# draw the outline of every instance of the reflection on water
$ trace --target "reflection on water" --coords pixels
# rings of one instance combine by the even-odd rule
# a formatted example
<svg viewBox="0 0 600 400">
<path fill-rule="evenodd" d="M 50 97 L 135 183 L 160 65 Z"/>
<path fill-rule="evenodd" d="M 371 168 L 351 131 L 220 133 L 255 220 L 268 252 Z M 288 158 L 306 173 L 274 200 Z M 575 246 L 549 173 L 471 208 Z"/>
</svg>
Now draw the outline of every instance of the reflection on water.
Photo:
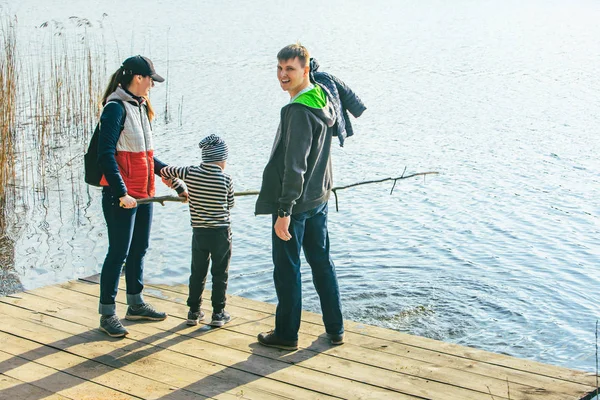
<svg viewBox="0 0 600 400">
<path fill-rule="evenodd" d="M 342 78 L 361 96 L 369 110 L 353 123 L 356 133 L 342 148 L 333 148 L 335 185 L 399 176 L 407 165 L 407 173 L 434 170 L 441 175 L 400 181 L 390 196 L 390 182 L 340 190 L 340 212 L 330 205 L 330 236 L 347 318 L 428 337 L 563 366 L 593 371 L 595 367 L 595 325 L 598 318 L 600 247 L 600 176 L 597 99 L 599 57 L 594 51 L 600 31 L 595 20 L 600 4 L 590 1 L 470 2 L 419 4 L 402 1 L 336 1 L 309 3 L 305 10 L 298 10 L 298 26 L 280 18 L 280 11 L 268 2 L 193 5 L 185 0 L 177 10 L 162 3 L 143 23 L 129 16 L 107 17 L 107 49 L 114 49 L 114 70 L 127 54 L 142 53 L 151 57 L 160 73 L 168 68 L 168 85 L 156 85 L 152 97 L 160 113 L 168 99 L 171 110 L 181 110 L 181 123 L 155 123 L 157 156 L 169 163 L 182 165 L 199 162 L 198 140 L 212 132 L 223 136 L 231 148 L 228 167 L 237 191 L 258 189 L 282 106 L 287 100 L 275 81 L 275 55 L 282 46 L 300 39 L 321 63 L 321 68 Z M 97 188 L 75 187 L 80 207 L 72 207 L 71 187 L 51 188 L 40 201 L 33 197 L 32 207 L 20 210 L 15 265 L 27 289 L 99 272 L 107 244 Z M 232 213 L 234 242 L 229 293 L 275 303 L 270 252 L 270 218 L 253 216 L 254 197 L 241 197 Z M 186 205 L 156 206 L 151 247 L 146 264 L 146 280 L 159 283 L 186 283 L 189 274 L 191 230 Z M 97 17 L 113 9 L 110 1 L 94 6 L 79 1 L 69 2 L 69 9 L 53 9 L 50 16 L 36 16 L 34 2 L 24 0 L 16 11 L 25 27 L 34 26 L 44 18 Z M 307 265 L 303 266 L 304 308 L 319 312 L 319 306 Z M 344 15 L 333 20 L 326 17 L 335 11 Z"/>
</svg>

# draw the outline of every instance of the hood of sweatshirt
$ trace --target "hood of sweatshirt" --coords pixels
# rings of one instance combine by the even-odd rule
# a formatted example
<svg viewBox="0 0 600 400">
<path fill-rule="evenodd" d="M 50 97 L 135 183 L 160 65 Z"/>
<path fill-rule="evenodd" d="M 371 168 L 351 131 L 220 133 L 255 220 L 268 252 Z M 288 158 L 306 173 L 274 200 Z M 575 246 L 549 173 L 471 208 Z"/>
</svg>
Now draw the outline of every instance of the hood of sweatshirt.
<svg viewBox="0 0 600 400">
<path fill-rule="evenodd" d="M 138 97 L 133 95 L 128 91 L 124 89 L 119 85 L 116 90 L 107 97 L 107 102 L 114 100 L 119 100 L 131 103 L 135 105 L 143 104 L 146 100 L 142 97 Z"/>
<path fill-rule="evenodd" d="M 302 94 L 295 99 L 292 104 L 301 104 L 305 106 L 314 114 L 323 121 L 325 122 L 328 127 L 332 127 L 336 120 L 335 110 L 331 102 L 329 101 L 325 92 L 317 83 L 312 89 Z"/>
</svg>

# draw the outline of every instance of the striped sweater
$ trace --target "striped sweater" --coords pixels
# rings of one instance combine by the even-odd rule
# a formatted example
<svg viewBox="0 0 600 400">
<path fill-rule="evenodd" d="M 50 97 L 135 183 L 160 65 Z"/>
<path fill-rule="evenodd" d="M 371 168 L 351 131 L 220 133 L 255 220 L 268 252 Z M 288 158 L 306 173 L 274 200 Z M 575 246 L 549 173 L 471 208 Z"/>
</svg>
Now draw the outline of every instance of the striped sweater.
<svg viewBox="0 0 600 400">
<path fill-rule="evenodd" d="M 234 199 L 233 182 L 231 176 L 223 171 L 219 166 L 208 163 L 203 163 L 199 166 L 191 166 L 183 167 L 167 166 L 161 170 L 161 175 L 166 178 L 178 178 L 183 180 L 188 188 L 189 200 L 189 206 L 191 218 L 191 225 L 195 228 L 211 228 L 226 227 L 230 226 L 230 210 L 234 205 Z"/>
</svg>

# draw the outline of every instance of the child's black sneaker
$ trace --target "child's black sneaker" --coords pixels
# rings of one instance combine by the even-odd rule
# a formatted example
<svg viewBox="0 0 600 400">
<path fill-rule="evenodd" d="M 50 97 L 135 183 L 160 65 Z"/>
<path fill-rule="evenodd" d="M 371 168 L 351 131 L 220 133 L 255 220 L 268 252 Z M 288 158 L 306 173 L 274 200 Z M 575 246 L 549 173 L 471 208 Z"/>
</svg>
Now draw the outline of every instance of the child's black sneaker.
<svg viewBox="0 0 600 400">
<path fill-rule="evenodd" d="M 100 325 L 99 329 L 107 334 L 112 337 L 123 337 L 129 333 L 124 327 L 121 323 L 119 319 L 116 315 L 102 315 L 100 321 Z"/>
<path fill-rule="evenodd" d="M 216 327 L 220 327 L 227 323 L 231 320 L 230 314 L 226 311 L 224 310 L 219 311 L 221 312 L 213 312 L 212 317 L 212 319 L 209 325 Z"/>
<path fill-rule="evenodd" d="M 147 303 L 136 305 L 131 305 L 129 306 L 126 314 L 125 319 L 130 320 L 144 320 L 161 321 L 166 319 L 167 317 L 166 313 L 155 310 L 151 305 Z"/>
<path fill-rule="evenodd" d="M 203 311 L 202 310 L 194 311 L 190 310 L 188 311 L 187 318 L 187 325 L 192 326 L 198 325 L 199 321 L 203 320 L 205 315 Z"/>
</svg>

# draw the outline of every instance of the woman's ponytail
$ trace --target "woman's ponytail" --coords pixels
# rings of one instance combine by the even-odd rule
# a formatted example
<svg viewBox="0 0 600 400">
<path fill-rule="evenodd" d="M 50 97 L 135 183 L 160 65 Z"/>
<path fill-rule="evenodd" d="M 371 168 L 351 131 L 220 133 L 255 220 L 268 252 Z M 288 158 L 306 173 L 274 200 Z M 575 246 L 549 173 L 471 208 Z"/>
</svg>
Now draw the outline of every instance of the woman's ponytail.
<svg viewBox="0 0 600 400">
<path fill-rule="evenodd" d="M 149 121 L 152 121 L 155 115 L 155 113 L 150 101 L 150 99 L 146 96 L 144 96 L 145 102 L 147 109 L 147 113 Z"/>
<path fill-rule="evenodd" d="M 123 74 L 123 67 L 121 67 L 114 73 L 113 73 L 109 80 L 109 83 L 105 90 L 105 91 L 102 97 L 101 103 L 101 107 L 103 107 L 106 103 L 106 101 L 110 94 L 112 94 L 117 88 L 121 82 L 121 81 Z"/>
</svg>

